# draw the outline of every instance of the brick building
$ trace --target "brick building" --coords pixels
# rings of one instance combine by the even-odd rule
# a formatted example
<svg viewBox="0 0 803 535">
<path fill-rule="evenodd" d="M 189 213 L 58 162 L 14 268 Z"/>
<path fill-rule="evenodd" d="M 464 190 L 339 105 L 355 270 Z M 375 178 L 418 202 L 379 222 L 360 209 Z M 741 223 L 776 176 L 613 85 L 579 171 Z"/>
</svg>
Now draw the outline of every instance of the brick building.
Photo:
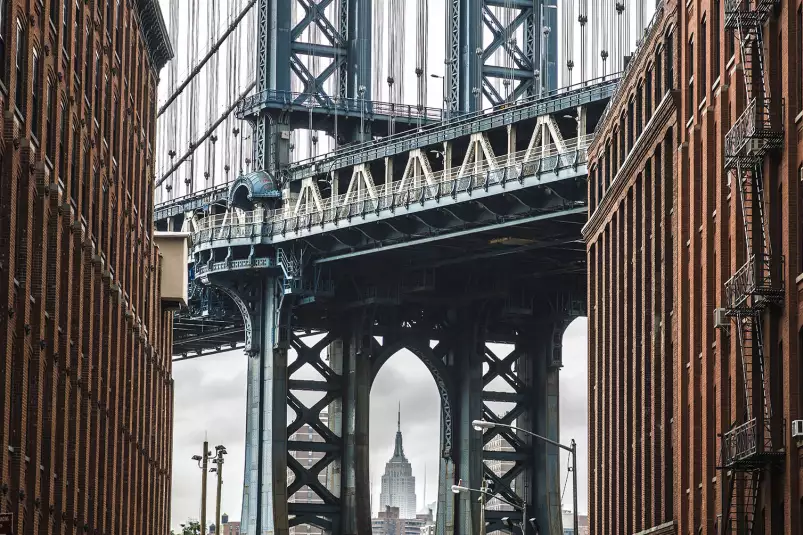
<svg viewBox="0 0 803 535">
<path fill-rule="evenodd" d="M 599 128 L 589 155 L 589 221 L 583 232 L 588 244 L 589 288 L 590 517 L 592 534 L 631 534 L 658 527 L 653 533 L 763 533 L 801 535 L 802 442 L 791 437 L 791 422 L 803 418 L 803 369 L 801 365 L 803 286 L 803 9 L 800 0 L 753 0 L 742 2 L 712 0 L 661 1 L 657 16 L 632 60 Z"/>
<path fill-rule="evenodd" d="M 0 0 L 0 272 L 0 511 L 14 513 L 14 534 L 75 533 L 104 534 L 169 532 L 172 437 L 171 312 L 163 309 L 160 298 L 161 259 L 154 241 L 152 191 L 156 89 L 159 70 L 173 54 L 156 0 Z"/>
</svg>

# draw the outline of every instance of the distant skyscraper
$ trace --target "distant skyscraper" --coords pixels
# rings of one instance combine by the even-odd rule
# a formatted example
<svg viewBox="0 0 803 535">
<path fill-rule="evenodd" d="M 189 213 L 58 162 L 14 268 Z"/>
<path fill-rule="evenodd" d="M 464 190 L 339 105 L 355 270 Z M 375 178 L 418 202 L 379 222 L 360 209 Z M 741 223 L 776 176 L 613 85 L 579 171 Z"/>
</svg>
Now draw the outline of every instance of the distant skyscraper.
<svg viewBox="0 0 803 535">
<path fill-rule="evenodd" d="M 416 519 L 416 504 L 415 479 L 412 474 L 412 469 L 411 465 L 404 455 L 402 443 L 402 435 L 400 425 L 400 408 L 398 418 L 398 425 L 393 456 L 386 464 L 385 471 L 381 481 L 380 511 L 385 511 L 387 507 L 398 507 L 400 519 Z"/>
</svg>

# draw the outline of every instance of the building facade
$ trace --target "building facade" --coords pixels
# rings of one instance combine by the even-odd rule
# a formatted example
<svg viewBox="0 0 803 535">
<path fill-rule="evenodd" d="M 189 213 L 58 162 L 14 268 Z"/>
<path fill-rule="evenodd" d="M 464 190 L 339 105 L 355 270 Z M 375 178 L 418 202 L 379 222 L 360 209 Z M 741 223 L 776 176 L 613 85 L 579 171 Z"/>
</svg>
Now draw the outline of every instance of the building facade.
<svg viewBox="0 0 803 535">
<path fill-rule="evenodd" d="M 692 0 L 682 3 L 663 1 L 601 123 L 589 155 L 589 221 L 583 231 L 588 245 L 589 286 L 590 520 L 592 534 L 633 534 L 655 527 L 655 532 L 691 534 L 758 533 L 801 535 L 802 441 L 792 435 L 792 423 L 803 418 L 803 369 L 801 365 L 803 276 L 803 8 L 800 0 L 750 0 L 746 2 Z"/>
<path fill-rule="evenodd" d="M 160 293 L 162 263 L 152 225 L 156 95 L 159 70 L 173 55 L 157 0 L 55 1 L 0 0 L 0 98 L 2 133 L 0 147 L 0 337 L 0 511 L 13 513 L 13 533 L 20 535 L 48 533 L 169 533 L 172 443 L 171 312 L 162 308 Z"/>
<path fill-rule="evenodd" d="M 385 471 L 381 479 L 380 508 L 380 514 L 389 507 L 398 508 L 399 519 L 416 519 L 416 505 L 415 478 L 412 474 L 412 468 L 403 451 L 402 436 L 400 425 L 400 410 L 398 416 L 398 423 L 393 456 L 386 464 Z"/>
<path fill-rule="evenodd" d="M 309 424 L 305 424 L 289 437 L 289 443 L 296 443 L 300 447 L 306 442 L 324 443 L 324 441 L 320 434 Z M 323 451 L 311 451 L 298 449 L 287 452 L 294 461 L 308 469 L 323 459 L 325 455 Z M 323 503 L 323 498 L 306 484 L 288 498 L 288 503 Z M 307 524 L 289 527 L 290 535 L 320 535 L 324 532 L 321 528 Z M 321 484 L 326 488 L 330 473 L 331 467 L 319 473 L 318 478 Z M 320 421 L 323 426 L 328 425 L 328 409 L 320 413 Z M 294 475 L 291 468 L 288 468 L 288 481 L 292 481 Z"/>
<path fill-rule="evenodd" d="M 401 517 L 399 507 L 395 507 L 387 506 L 384 511 L 380 511 L 377 518 L 372 519 L 372 535 L 425 535 L 425 533 L 434 532 L 435 527 L 431 510 L 427 513 L 421 513 L 409 518 L 405 518 Z"/>
</svg>

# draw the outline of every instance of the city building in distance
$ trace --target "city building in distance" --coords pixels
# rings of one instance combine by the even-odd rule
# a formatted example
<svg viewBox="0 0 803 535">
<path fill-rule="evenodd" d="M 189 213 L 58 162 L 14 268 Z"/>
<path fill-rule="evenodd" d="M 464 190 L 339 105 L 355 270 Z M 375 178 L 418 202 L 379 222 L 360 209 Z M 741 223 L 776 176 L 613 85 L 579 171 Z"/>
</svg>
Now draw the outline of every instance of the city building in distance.
<svg viewBox="0 0 803 535">
<path fill-rule="evenodd" d="M 387 506 L 384 511 L 380 511 L 377 518 L 372 519 L 372 535 L 428 535 L 434 532 L 434 524 L 432 511 L 430 510 L 426 513 L 420 513 L 410 518 L 402 518 L 398 507 Z"/>
<path fill-rule="evenodd" d="M 0 5 L 0 97 L 2 132 L 0 147 L 0 451 L 0 512 L 13 514 L 13 533 L 164 534 L 169 533 L 171 476 L 173 388 L 171 376 L 172 314 L 164 299 L 186 295 L 186 286 L 175 295 L 162 291 L 170 270 L 186 274 L 186 242 L 182 236 L 170 236 L 160 245 L 153 226 L 153 188 L 157 84 L 160 71 L 173 53 L 157 0 L 87 2 L 1 0 Z M 169 266 L 166 249 L 184 257 L 183 262 Z"/>
<path fill-rule="evenodd" d="M 704 534 L 801 534 L 803 432 L 803 369 L 800 356 L 803 342 L 803 134 L 803 7 L 801 0 L 691 1 L 660 1 L 654 19 L 631 59 L 600 123 L 589 153 L 589 221 L 583 230 L 588 250 L 590 467 L 589 494 L 592 535 L 687 533 Z"/>
<path fill-rule="evenodd" d="M 393 455 L 386 464 L 385 471 L 381 479 L 380 513 L 387 511 L 387 507 L 398 508 L 398 518 L 405 519 L 416 519 L 416 505 L 415 478 L 412 474 L 412 468 L 403 451 L 402 436 L 400 424 L 400 408 L 397 423 L 397 430 Z"/>
</svg>

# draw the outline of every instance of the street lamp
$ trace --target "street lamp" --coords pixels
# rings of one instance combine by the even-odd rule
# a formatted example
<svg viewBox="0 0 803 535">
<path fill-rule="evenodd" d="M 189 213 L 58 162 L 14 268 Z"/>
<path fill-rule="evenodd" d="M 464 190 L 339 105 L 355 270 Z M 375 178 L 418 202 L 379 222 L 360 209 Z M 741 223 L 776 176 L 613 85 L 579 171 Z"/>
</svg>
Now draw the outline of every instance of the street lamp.
<svg viewBox="0 0 803 535">
<path fill-rule="evenodd" d="M 213 458 L 211 451 L 208 450 L 208 441 L 205 440 L 203 444 L 203 455 L 195 455 L 191 458 L 198 463 L 198 467 L 202 470 L 201 507 L 200 534 L 205 535 L 206 531 L 206 495 L 207 479 L 208 461 Z"/>
<path fill-rule="evenodd" d="M 578 523 L 577 492 L 577 478 L 576 443 L 573 438 L 569 447 L 565 445 L 527 430 L 512 425 L 482 420 L 473 420 L 472 425 L 476 431 L 481 431 L 498 427 L 502 427 L 521 432 L 564 450 L 570 452 L 572 459 L 572 465 L 571 469 L 573 476 L 573 522 L 575 535 L 578 533 L 579 527 Z"/>
<path fill-rule="evenodd" d="M 440 75 L 432 73 L 431 72 L 430 77 L 441 81 L 442 89 L 442 98 L 443 102 L 442 121 L 443 123 L 445 121 L 447 106 L 446 83 L 445 76 Z"/>
<path fill-rule="evenodd" d="M 220 515 L 221 505 L 221 497 L 224 457 L 222 457 L 228 453 L 224 445 L 219 445 L 215 447 L 215 455 L 210 461 L 218 466 L 210 468 L 210 472 L 215 472 L 217 477 L 216 499 L 215 522 L 216 532 L 217 534 L 221 533 Z"/>
<path fill-rule="evenodd" d="M 520 525 L 522 535 L 525 535 L 527 522 L 531 523 L 535 526 L 537 526 L 537 522 L 535 518 L 527 519 L 527 505 L 525 500 L 522 500 L 521 503 L 514 503 L 500 496 L 488 491 L 487 481 L 483 481 L 483 486 L 480 490 L 464 486 L 461 479 L 458 484 L 452 485 L 451 489 L 454 494 L 473 492 L 479 493 L 481 497 L 483 518 L 482 523 L 482 533 L 485 533 L 484 511 L 485 507 L 485 497 L 489 496 L 515 508 L 522 512 L 522 519 Z M 537 534 L 539 529 L 536 527 Z"/>
</svg>

